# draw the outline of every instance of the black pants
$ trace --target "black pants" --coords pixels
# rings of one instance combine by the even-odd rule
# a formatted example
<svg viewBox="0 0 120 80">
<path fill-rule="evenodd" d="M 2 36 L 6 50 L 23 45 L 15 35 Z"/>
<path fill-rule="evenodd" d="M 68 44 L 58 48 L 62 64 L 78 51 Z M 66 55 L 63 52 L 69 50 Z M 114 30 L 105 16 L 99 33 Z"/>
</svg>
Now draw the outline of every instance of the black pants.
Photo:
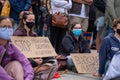
<svg viewBox="0 0 120 80">
<path fill-rule="evenodd" d="M 55 49 L 56 53 L 60 54 L 59 53 L 59 52 L 61 44 L 63 38 L 66 33 L 66 30 L 68 29 L 64 28 L 60 28 L 51 26 L 50 29 L 50 40 L 52 45 Z"/>
<path fill-rule="evenodd" d="M 61 28 L 53 26 L 52 25 L 52 16 L 50 13 L 47 17 L 47 22 L 46 22 L 48 27 L 50 27 L 50 34 L 49 38 L 52 45 L 55 49 L 56 53 L 59 54 L 59 52 L 62 40 L 65 34 L 66 34 L 67 28 Z"/>
</svg>

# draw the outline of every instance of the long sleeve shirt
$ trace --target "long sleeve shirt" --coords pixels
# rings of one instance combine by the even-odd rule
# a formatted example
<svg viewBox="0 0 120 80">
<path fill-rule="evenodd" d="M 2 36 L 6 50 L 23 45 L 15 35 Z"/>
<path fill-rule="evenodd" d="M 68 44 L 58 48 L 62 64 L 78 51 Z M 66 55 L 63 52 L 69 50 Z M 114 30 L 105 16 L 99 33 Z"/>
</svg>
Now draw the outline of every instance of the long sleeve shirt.
<svg viewBox="0 0 120 80">
<path fill-rule="evenodd" d="M 70 0 L 69 1 L 63 0 L 51 0 L 51 9 L 50 13 L 53 14 L 56 12 L 60 12 L 68 14 L 68 10 L 71 9 L 72 5 L 72 1 Z"/>
</svg>

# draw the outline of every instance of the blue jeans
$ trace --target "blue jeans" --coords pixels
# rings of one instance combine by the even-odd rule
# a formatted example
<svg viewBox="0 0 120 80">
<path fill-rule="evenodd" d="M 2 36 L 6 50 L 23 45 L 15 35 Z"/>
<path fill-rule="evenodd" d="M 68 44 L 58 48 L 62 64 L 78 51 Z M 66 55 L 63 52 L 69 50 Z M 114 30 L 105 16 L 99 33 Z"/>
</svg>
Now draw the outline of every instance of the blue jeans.
<svg viewBox="0 0 120 80">
<path fill-rule="evenodd" d="M 74 66 L 74 64 L 72 60 L 71 56 L 67 56 L 67 65 L 68 69 L 72 70 L 72 69 Z"/>
</svg>

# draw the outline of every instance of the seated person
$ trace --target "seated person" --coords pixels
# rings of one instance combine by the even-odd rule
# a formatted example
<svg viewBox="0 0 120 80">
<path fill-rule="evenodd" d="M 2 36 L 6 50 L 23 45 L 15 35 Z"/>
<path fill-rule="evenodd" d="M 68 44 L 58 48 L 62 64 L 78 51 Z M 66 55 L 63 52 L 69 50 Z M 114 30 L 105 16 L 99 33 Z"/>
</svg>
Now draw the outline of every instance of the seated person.
<svg viewBox="0 0 120 80">
<path fill-rule="evenodd" d="M 33 31 L 34 29 L 33 30 L 35 23 L 35 16 L 32 12 L 26 11 L 23 13 L 23 15 L 19 25 L 18 29 L 16 29 L 15 33 L 14 31 L 14 36 L 37 36 L 37 34 Z M 48 57 L 42 58 L 38 56 L 39 57 L 32 59 L 33 58 L 29 58 L 29 60 L 31 63 L 34 69 L 35 73 L 38 73 L 42 71 L 48 70 L 54 67 L 56 68 L 56 72 L 57 70 L 57 60 L 56 59 L 52 57 Z M 52 74 L 50 75 L 52 75 L 51 77 L 51 79 L 54 73 Z M 53 72 L 55 72 L 54 70 Z"/>
<path fill-rule="evenodd" d="M 62 41 L 60 53 L 61 54 L 65 56 L 67 56 L 68 60 L 67 59 L 68 63 L 68 68 L 71 69 L 72 69 L 72 68 L 74 65 L 71 58 L 70 53 L 90 53 L 90 51 L 87 41 L 83 38 L 82 33 L 82 28 L 81 24 L 77 23 L 73 23 L 75 24 L 72 24 L 71 28 L 69 32 L 70 33 L 67 33 L 64 37 Z"/>
<path fill-rule="evenodd" d="M 0 16 L 0 80 L 33 80 L 34 74 L 33 68 L 32 67 L 30 63 L 26 57 L 14 46 L 10 40 L 13 34 L 13 28 L 14 22 L 11 18 L 3 16 Z"/>
<path fill-rule="evenodd" d="M 120 57 L 120 51 L 116 52 L 118 53 L 114 53 L 116 54 L 112 57 L 114 58 L 112 59 L 108 69 L 105 76 L 103 80 L 120 80 L 120 61 L 119 63 Z"/>
<path fill-rule="evenodd" d="M 105 37 L 102 42 L 100 47 L 99 56 L 99 66 L 98 73 L 94 74 L 94 76 L 98 76 L 99 77 L 103 76 L 104 73 L 104 76 L 106 72 L 112 59 L 114 55 L 115 53 L 116 55 L 116 51 L 117 53 L 120 49 L 120 19 L 118 19 L 114 21 L 113 25 L 114 33 L 112 33 Z"/>
</svg>

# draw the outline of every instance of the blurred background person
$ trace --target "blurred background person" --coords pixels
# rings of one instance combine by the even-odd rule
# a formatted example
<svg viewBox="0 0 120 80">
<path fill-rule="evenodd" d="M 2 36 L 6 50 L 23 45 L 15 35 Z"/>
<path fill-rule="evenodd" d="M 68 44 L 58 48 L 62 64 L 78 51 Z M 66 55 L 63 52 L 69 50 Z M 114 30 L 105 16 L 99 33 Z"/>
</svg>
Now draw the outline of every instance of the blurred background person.
<svg viewBox="0 0 120 80">
<path fill-rule="evenodd" d="M 52 25 L 52 17 L 50 20 L 50 26 L 49 24 L 50 30 L 50 40 L 52 45 L 55 49 L 56 53 L 59 53 L 61 42 L 63 38 L 66 33 L 67 29 L 67 25 L 65 28 L 61 28 L 58 26 L 56 26 Z M 60 13 L 64 15 L 68 15 L 68 10 L 71 9 L 72 5 L 72 1 L 70 0 L 51 0 L 51 8 L 50 13 L 51 15 L 59 12 Z"/>
<path fill-rule="evenodd" d="M 19 15 L 22 15 L 23 13 L 23 11 L 28 11 L 30 9 L 31 5 L 31 0 L 9 0 L 11 8 L 10 11 L 10 17 L 14 19 L 15 23 L 14 28 L 15 31 L 17 29 L 20 19 L 19 20 Z"/>
<path fill-rule="evenodd" d="M 35 79 L 39 78 L 41 80 L 42 79 L 43 80 L 47 80 L 49 76 L 49 80 L 51 80 L 54 74 L 57 70 L 57 68 L 58 68 L 56 59 L 52 57 L 48 57 L 42 58 L 38 56 L 39 57 L 33 58 L 29 58 L 29 60 L 31 63 L 34 69 L 35 75 Z M 19 26 L 14 33 L 14 36 L 32 36 L 36 37 L 38 35 L 34 32 L 35 20 L 35 16 L 32 12 L 28 11 L 25 11 L 23 14 L 21 21 L 21 24 L 20 22 Z M 46 76 L 46 77 L 43 76 L 47 75 Z"/>
<path fill-rule="evenodd" d="M 118 19 L 114 21 L 113 25 L 114 33 L 112 33 L 105 37 L 102 42 L 100 47 L 99 54 L 99 66 L 98 73 L 94 74 L 94 76 L 97 76 L 102 77 L 104 73 L 104 75 L 105 75 L 109 66 L 110 63 L 113 57 L 116 53 L 117 52 L 119 51 L 120 47 L 120 19 Z"/>
</svg>

